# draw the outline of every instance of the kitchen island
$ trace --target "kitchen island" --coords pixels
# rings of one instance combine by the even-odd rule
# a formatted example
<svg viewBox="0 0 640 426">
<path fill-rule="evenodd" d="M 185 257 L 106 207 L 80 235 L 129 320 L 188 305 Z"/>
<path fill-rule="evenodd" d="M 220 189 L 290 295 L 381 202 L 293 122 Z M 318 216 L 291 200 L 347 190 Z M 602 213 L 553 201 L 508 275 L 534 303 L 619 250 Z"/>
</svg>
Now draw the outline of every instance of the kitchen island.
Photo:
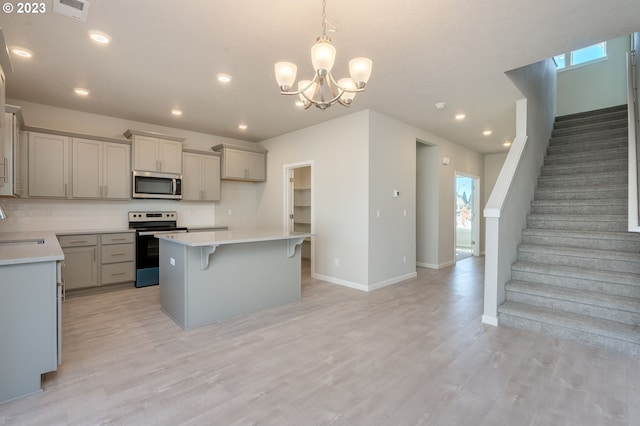
<svg viewBox="0 0 640 426">
<path fill-rule="evenodd" d="M 209 232 L 164 234 L 156 236 L 160 241 L 160 300 L 162 310 L 184 329 L 196 328 L 224 319 L 295 301 L 301 297 L 301 256 L 299 246 L 311 233 L 291 233 L 277 230 L 253 229 Z"/>
</svg>

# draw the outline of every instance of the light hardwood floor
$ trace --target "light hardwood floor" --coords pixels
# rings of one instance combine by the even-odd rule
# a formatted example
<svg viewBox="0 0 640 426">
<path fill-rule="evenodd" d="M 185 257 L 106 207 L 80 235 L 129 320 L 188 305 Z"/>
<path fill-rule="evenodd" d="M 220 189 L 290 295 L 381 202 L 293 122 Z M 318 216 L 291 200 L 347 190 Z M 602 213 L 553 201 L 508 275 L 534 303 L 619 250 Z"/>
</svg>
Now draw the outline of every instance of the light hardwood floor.
<svg viewBox="0 0 640 426">
<path fill-rule="evenodd" d="M 518 330 L 481 325 L 483 289 L 483 258 L 471 258 L 443 270 L 418 269 L 418 278 L 369 293 L 357 291 L 305 277 L 301 301 L 189 331 L 182 330 L 160 311 L 158 287 L 132 289 L 68 299 L 64 304 L 63 337 L 64 346 L 63 363 L 59 371 L 46 376 L 43 393 L 0 405 L 0 425 L 100 425 L 237 425 L 248 424 L 283 425 L 640 425 L 640 361 L 586 346 Z"/>
</svg>

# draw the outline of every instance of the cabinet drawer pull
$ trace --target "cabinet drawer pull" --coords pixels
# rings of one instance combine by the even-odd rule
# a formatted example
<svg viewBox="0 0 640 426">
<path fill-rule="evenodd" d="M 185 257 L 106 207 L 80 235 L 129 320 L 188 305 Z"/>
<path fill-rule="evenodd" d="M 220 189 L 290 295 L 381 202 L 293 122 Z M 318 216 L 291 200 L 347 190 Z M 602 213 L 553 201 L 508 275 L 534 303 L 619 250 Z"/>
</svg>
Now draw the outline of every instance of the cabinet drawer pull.
<svg viewBox="0 0 640 426">
<path fill-rule="evenodd" d="M 88 242 L 87 240 L 73 240 L 75 241 L 70 241 L 70 244 L 89 243 Z"/>
<path fill-rule="evenodd" d="M 125 272 L 120 272 L 118 273 L 113 273 L 110 275 L 115 276 L 124 275 L 127 273 Z"/>
<path fill-rule="evenodd" d="M 113 238 L 110 240 L 115 241 L 124 241 L 127 239 L 125 238 Z"/>
<path fill-rule="evenodd" d="M 122 256 L 126 255 L 126 253 L 112 253 L 111 256 Z"/>
</svg>

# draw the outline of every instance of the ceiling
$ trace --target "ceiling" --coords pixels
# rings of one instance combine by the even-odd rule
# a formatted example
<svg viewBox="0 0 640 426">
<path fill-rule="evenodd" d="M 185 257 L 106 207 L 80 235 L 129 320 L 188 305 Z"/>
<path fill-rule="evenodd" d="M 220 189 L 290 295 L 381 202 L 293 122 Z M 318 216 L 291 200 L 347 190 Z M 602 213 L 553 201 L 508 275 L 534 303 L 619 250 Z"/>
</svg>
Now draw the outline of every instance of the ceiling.
<svg viewBox="0 0 640 426">
<path fill-rule="evenodd" d="M 357 95 L 350 109 L 336 104 L 325 111 L 295 108 L 293 97 L 280 95 L 274 76 L 273 63 L 284 60 L 298 64 L 298 77 L 313 77 L 309 51 L 321 29 L 321 0 L 250 0 L 236 1 L 196 0 L 180 2 L 173 0 L 91 0 L 87 22 L 81 22 L 52 12 L 52 0 L 48 0 L 45 14 L 0 13 L 0 23 L 8 46 L 28 48 L 34 55 L 30 60 L 11 55 L 13 73 L 7 76 L 7 96 L 11 98 L 250 141 L 260 141 L 364 109 L 371 109 L 484 154 L 506 150 L 501 143 L 514 137 L 515 100 L 522 97 L 503 73 L 567 51 L 640 30 L 640 1 L 636 0 L 474 0 L 327 0 L 327 19 L 337 30 L 330 34 L 338 52 L 333 74 L 338 78 L 348 75 L 348 60 L 360 55 L 373 59 L 373 72 L 365 92 Z M 87 37 L 89 29 L 105 32 L 112 38 L 110 45 L 98 45 Z M 216 80 L 217 73 L 227 73 L 234 79 L 225 86 Z M 89 97 L 79 98 L 72 89 L 81 86 L 91 91 Z M 185 111 L 180 118 L 170 114 L 172 107 Z M 456 112 L 468 115 L 462 122 L 454 119 Z M 434 107 L 439 101 L 447 104 L 442 111 Z M 494 132 L 489 137 L 481 135 L 486 128 Z M 249 127 L 239 131 L 240 122 Z"/>
</svg>

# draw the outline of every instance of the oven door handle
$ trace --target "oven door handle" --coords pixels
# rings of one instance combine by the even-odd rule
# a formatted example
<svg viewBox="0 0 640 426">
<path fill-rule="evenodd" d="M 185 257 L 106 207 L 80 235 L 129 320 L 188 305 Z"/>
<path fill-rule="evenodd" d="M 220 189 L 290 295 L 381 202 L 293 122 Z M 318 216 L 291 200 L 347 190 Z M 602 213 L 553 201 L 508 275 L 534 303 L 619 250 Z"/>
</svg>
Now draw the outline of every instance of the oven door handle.
<svg viewBox="0 0 640 426">
<path fill-rule="evenodd" d="M 138 232 L 139 237 L 140 236 L 149 236 L 161 234 L 181 233 L 184 233 L 188 231 L 184 230 L 172 230 L 170 231 L 146 231 Z"/>
</svg>

